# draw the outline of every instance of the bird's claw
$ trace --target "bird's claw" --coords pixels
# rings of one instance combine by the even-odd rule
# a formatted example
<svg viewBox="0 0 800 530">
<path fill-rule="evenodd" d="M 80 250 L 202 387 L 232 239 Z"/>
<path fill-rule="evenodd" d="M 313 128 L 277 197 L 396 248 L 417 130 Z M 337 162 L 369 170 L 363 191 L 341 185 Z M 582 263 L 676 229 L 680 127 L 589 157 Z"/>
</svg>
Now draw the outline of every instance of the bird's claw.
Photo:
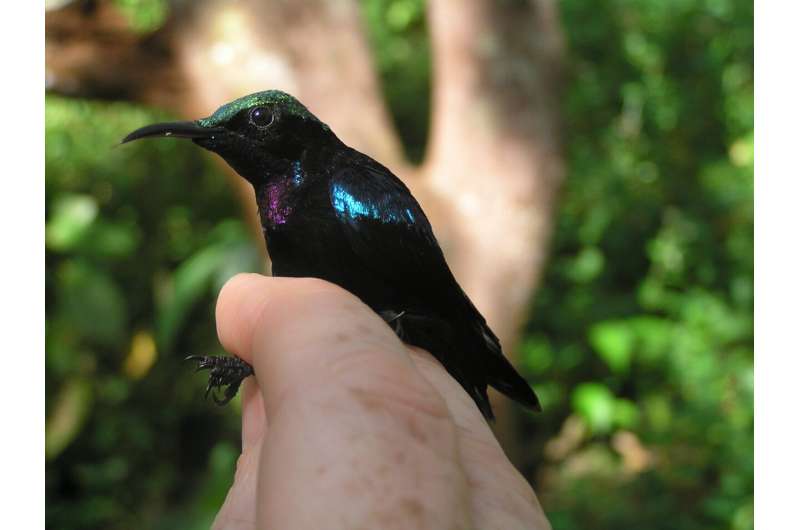
<svg viewBox="0 0 800 530">
<path fill-rule="evenodd" d="M 209 379 L 204 394 L 206 400 L 210 395 L 216 404 L 222 406 L 228 403 L 237 393 L 243 379 L 253 374 L 252 367 L 237 357 L 225 356 L 207 356 L 189 355 L 184 360 L 197 362 L 196 372 L 207 369 L 209 370 Z M 219 391 L 224 388 L 221 397 Z"/>
</svg>

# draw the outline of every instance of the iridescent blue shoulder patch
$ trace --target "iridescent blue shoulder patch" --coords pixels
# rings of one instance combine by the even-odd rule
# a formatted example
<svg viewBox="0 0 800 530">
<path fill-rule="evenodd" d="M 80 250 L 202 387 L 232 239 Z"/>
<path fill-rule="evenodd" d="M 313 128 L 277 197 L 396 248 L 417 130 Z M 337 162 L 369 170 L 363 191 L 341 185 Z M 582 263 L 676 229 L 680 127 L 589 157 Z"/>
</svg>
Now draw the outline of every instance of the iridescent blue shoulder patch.
<svg viewBox="0 0 800 530">
<path fill-rule="evenodd" d="M 338 216 L 351 220 L 362 218 L 369 218 L 384 222 L 397 222 L 412 223 L 416 220 L 411 209 L 397 204 L 389 194 L 381 196 L 372 196 L 365 194 L 358 196 L 339 183 L 334 182 L 331 187 L 331 196 L 332 204 Z"/>
</svg>

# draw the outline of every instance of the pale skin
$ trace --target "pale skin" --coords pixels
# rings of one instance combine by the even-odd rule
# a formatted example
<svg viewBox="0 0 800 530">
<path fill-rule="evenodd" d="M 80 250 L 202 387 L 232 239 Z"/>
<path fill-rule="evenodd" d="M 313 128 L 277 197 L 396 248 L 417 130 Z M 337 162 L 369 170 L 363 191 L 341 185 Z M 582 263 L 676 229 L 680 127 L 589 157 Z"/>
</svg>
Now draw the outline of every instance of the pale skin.
<svg viewBox="0 0 800 530">
<path fill-rule="evenodd" d="M 248 378 L 243 388 L 242 451 L 232 486 L 213 526 L 214 530 L 277 529 L 420 529 L 424 530 L 545 529 L 551 528 L 531 487 L 509 461 L 472 400 L 428 353 L 405 346 L 379 317 L 353 295 L 329 283 L 313 279 L 270 278 L 253 274 L 235 276 L 224 286 L 217 303 L 217 331 L 224 348 L 253 365 L 258 378 Z"/>
</svg>

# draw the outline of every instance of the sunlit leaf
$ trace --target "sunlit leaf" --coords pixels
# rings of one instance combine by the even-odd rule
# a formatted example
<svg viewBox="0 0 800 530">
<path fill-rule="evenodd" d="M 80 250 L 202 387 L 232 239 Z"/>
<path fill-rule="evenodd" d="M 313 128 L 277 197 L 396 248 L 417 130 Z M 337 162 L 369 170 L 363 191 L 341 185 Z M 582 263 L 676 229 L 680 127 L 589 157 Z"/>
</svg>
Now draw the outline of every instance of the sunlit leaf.
<svg viewBox="0 0 800 530">
<path fill-rule="evenodd" d="M 154 339 L 150 333 L 145 331 L 139 331 L 133 336 L 129 353 L 125 359 L 123 365 L 123 370 L 126 375 L 132 379 L 138 379 L 146 375 L 157 359 L 157 351 Z"/>
<path fill-rule="evenodd" d="M 575 388 L 572 397 L 572 405 L 574 410 L 584 418 L 594 433 L 604 433 L 609 431 L 613 425 L 615 406 L 615 398 L 612 392 L 605 386 L 599 383 L 582 383 Z"/>
<path fill-rule="evenodd" d="M 654 362 L 660 360 L 669 350 L 672 344 L 674 324 L 667 319 L 647 315 L 631 318 L 629 321 L 631 328 L 636 337 L 636 347 L 635 347 L 637 358 L 645 362 Z"/>
<path fill-rule="evenodd" d="M 637 404 L 627 399 L 616 399 L 614 403 L 614 414 L 613 422 L 615 427 L 629 429 L 633 428 L 637 425 L 639 418 L 639 410 Z"/>
<path fill-rule="evenodd" d="M 644 413 L 654 431 L 659 432 L 666 432 L 671 425 L 673 418 L 673 413 L 671 405 L 667 397 L 661 394 L 653 394 L 643 399 Z"/>
<path fill-rule="evenodd" d="M 84 423 L 91 407 L 91 387 L 87 381 L 79 378 L 74 378 L 64 382 L 56 398 L 54 406 L 46 421 L 45 440 L 45 455 L 48 460 L 55 458 L 75 439 Z"/>
<path fill-rule="evenodd" d="M 98 207 L 93 197 L 86 195 L 66 194 L 59 197 L 52 208 L 52 212 L 46 226 L 46 244 L 51 250 L 62 251 L 69 250 L 79 243 L 97 217 Z"/>
<path fill-rule="evenodd" d="M 533 374 L 541 374 L 546 372 L 553 364 L 553 354 L 552 345 L 543 337 L 530 337 L 523 342 L 520 346 L 521 358 L 524 364 L 525 369 Z"/>
<path fill-rule="evenodd" d="M 635 337 L 630 323 L 623 321 L 605 321 L 597 324 L 592 327 L 589 333 L 590 342 L 599 355 L 614 372 L 620 373 L 628 370 L 631 362 Z"/>
<path fill-rule="evenodd" d="M 577 282 L 588 282 L 593 280 L 603 271 L 604 265 L 604 258 L 602 253 L 595 247 L 585 247 L 574 259 L 570 260 L 566 268 L 566 272 L 570 278 Z"/>
<path fill-rule="evenodd" d="M 168 2 L 165 0 L 114 0 L 114 2 L 120 9 L 134 29 L 141 32 L 146 32 L 155 30 L 164 22 L 168 13 Z"/>
</svg>

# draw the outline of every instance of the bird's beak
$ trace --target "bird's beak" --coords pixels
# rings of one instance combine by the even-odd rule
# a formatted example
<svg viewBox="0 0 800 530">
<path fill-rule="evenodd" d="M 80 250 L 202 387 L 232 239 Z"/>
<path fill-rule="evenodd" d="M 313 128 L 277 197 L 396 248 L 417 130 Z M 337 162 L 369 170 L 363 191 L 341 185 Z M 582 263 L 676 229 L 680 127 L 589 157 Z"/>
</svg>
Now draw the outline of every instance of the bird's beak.
<svg viewBox="0 0 800 530">
<path fill-rule="evenodd" d="M 186 121 L 182 122 L 176 122 L 152 124 L 138 129 L 127 135 L 121 142 L 122 144 L 143 138 L 154 137 L 170 137 L 194 139 L 202 139 L 213 138 L 214 135 L 224 132 L 224 128 L 214 127 L 203 127 L 199 123 L 191 121 Z"/>
</svg>

